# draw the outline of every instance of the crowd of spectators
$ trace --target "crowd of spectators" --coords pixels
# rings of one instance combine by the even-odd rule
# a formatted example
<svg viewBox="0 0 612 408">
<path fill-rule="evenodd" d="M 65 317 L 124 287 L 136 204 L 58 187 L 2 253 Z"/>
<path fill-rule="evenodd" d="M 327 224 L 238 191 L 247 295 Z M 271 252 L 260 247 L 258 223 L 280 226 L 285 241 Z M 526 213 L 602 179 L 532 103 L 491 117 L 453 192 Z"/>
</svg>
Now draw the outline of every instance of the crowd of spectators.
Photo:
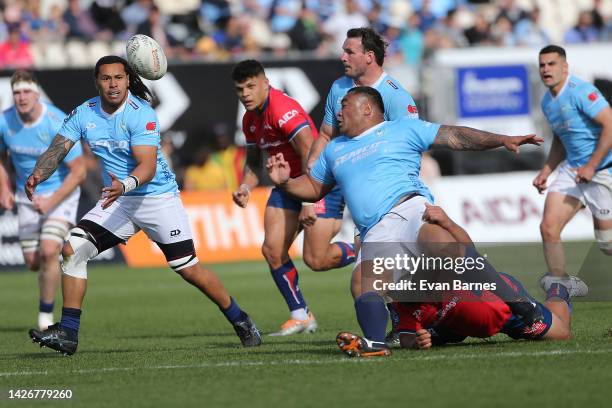
<svg viewBox="0 0 612 408">
<path fill-rule="evenodd" d="M 0 68 L 28 67 L 36 63 L 29 47 L 44 44 L 77 41 L 86 43 L 124 41 L 135 33 L 143 33 L 153 37 L 162 45 L 170 59 L 185 60 L 201 59 L 224 60 L 232 57 L 257 56 L 264 52 L 283 56 L 288 53 L 309 52 L 316 56 L 338 55 L 347 28 L 369 25 L 385 35 L 389 42 L 389 58 L 417 65 L 431 50 L 450 47 L 542 45 L 551 41 L 565 44 L 612 40 L 612 0 L 0 0 Z"/>
</svg>

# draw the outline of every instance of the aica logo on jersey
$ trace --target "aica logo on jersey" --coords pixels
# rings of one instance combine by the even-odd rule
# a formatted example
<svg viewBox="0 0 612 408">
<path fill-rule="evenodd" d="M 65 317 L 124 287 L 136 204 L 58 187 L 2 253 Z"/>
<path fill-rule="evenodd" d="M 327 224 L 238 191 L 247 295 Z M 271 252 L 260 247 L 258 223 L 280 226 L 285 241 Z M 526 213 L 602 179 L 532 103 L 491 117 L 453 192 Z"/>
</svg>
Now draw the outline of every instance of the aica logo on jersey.
<svg viewBox="0 0 612 408">
<path fill-rule="evenodd" d="M 281 127 L 285 125 L 286 123 L 297 115 L 298 115 L 298 111 L 295 109 L 292 110 L 287 112 L 278 120 L 278 126 Z"/>
<path fill-rule="evenodd" d="M 457 68 L 458 116 L 463 118 L 470 117 L 521 115 L 529 113 L 529 101 L 528 76 L 526 67 L 522 65 L 514 66 L 475 67 L 465 68 Z"/>
</svg>

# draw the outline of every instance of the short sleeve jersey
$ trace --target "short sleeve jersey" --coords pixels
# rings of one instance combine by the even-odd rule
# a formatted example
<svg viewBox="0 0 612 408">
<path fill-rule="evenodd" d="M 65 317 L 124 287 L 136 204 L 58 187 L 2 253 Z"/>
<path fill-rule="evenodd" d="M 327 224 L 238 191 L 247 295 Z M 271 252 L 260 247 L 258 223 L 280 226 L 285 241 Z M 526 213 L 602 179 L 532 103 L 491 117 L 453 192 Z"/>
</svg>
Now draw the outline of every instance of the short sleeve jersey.
<svg viewBox="0 0 612 408">
<path fill-rule="evenodd" d="M 63 136 L 74 141 L 81 139 L 85 140 L 95 155 L 100 159 L 103 169 L 103 176 L 105 185 L 110 185 L 111 181 L 109 174 L 111 171 L 118 179 L 125 179 L 133 170 L 137 164 L 132 152 L 132 146 L 157 146 L 157 159 L 156 173 L 151 181 L 129 192 L 126 196 L 136 196 L 157 195 L 178 191 L 175 176 L 161 152 L 160 142 L 159 123 L 154 110 L 147 102 L 128 93 L 128 97 L 123 105 L 112 114 L 108 114 L 101 108 L 100 97 L 92 98 L 73 110 L 67 118 L 59 132 Z"/>
<path fill-rule="evenodd" d="M 8 150 L 16 172 L 16 186 L 18 191 L 24 191 L 24 186 L 27 178 L 33 171 L 38 157 L 47 149 L 58 132 L 66 115 L 61 110 L 50 104 L 42 102 L 42 114 L 35 123 L 25 125 L 21 120 L 14 106 L 0 114 L 0 150 Z M 58 189 L 69 172 L 67 163 L 82 155 L 82 148 L 80 143 L 76 143 L 60 164 L 57 170 L 46 180 L 37 186 L 36 194 L 52 193 Z"/>
<path fill-rule="evenodd" d="M 315 139 L 318 134 L 312 120 L 297 101 L 277 89 L 270 87 L 269 95 L 261 112 L 247 111 L 244 116 L 242 126 L 248 145 L 256 146 L 272 155 L 282 153 L 285 159 L 290 165 L 292 178 L 300 176 L 302 172 L 301 157 L 290 144 L 294 137 L 305 127 L 309 126 Z"/>
</svg>

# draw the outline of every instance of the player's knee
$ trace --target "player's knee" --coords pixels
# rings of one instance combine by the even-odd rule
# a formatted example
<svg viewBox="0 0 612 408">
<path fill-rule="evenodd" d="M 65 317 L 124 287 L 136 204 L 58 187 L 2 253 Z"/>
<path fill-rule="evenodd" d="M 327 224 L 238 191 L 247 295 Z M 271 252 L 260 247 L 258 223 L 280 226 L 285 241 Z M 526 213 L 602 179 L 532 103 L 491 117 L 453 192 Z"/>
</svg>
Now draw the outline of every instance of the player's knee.
<svg viewBox="0 0 612 408">
<path fill-rule="evenodd" d="M 261 249 L 262 254 L 266 260 L 269 265 L 273 267 L 279 267 L 282 263 L 282 253 L 277 249 L 273 246 L 268 244 L 269 243 L 264 242 Z"/>
<path fill-rule="evenodd" d="M 548 219 L 544 219 L 540 225 L 540 229 L 541 235 L 544 241 L 556 239 L 560 238 L 561 228 L 557 224 L 557 223 Z"/>
<path fill-rule="evenodd" d="M 87 265 L 88 261 L 98 255 L 98 250 L 95 244 L 95 240 L 90 233 L 79 227 L 75 227 L 70 232 L 70 236 L 62 251 L 63 261 L 61 266 L 64 274 L 81 279 L 87 279 Z"/>
<path fill-rule="evenodd" d="M 40 259 L 42 263 L 53 262 L 59 262 L 59 256 L 61 251 L 61 247 L 58 243 L 54 242 L 42 242 L 40 249 Z"/>
<path fill-rule="evenodd" d="M 186 279 L 190 276 L 191 272 L 197 269 L 192 267 L 199 264 L 199 260 L 196 255 L 195 246 L 192 239 L 188 239 L 186 240 L 167 244 L 157 243 L 164 255 L 170 268 L 172 269 Z"/>
<path fill-rule="evenodd" d="M 24 259 L 27 268 L 31 271 L 38 271 L 40 267 L 40 259 L 38 255 L 36 254 L 30 254 L 29 256 L 25 256 Z"/>
<path fill-rule="evenodd" d="M 324 271 L 330 269 L 326 264 L 324 257 L 317 256 L 311 253 L 304 253 L 303 259 L 305 264 L 313 271 Z"/>
<path fill-rule="evenodd" d="M 595 230 L 595 235 L 598 245 L 599 249 L 605 254 L 612 257 L 612 229 L 607 230 Z"/>
</svg>

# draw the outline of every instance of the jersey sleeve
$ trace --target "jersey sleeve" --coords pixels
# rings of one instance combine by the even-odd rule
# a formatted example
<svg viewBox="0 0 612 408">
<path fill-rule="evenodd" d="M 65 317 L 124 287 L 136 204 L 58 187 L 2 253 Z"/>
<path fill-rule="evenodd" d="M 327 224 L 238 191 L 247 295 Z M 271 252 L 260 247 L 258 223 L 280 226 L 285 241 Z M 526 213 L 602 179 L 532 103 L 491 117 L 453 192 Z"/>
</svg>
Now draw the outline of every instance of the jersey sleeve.
<svg viewBox="0 0 612 408">
<path fill-rule="evenodd" d="M 399 333 L 404 333 L 415 334 L 419 330 L 423 328 L 422 324 L 415 316 L 419 315 L 420 311 L 420 303 L 393 303 L 393 307 L 397 312 L 399 321 L 396 328 Z"/>
<path fill-rule="evenodd" d="M 83 132 L 83 128 L 81 118 L 83 114 L 83 106 L 79 106 L 73 110 L 64 120 L 64 122 L 60 129 L 59 128 L 58 134 L 75 142 L 80 140 Z"/>
<path fill-rule="evenodd" d="M 439 129 L 441 125 L 439 124 L 418 120 L 411 119 L 407 117 L 401 120 L 402 126 L 407 130 L 404 133 L 404 137 L 409 144 L 419 152 L 424 152 L 430 149 L 431 145 L 433 144 Z"/>
<path fill-rule="evenodd" d="M 338 122 L 336 114 L 334 110 L 335 106 L 335 101 L 334 88 L 333 85 L 328 94 L 325 105 L 324 118 L 324 123 L 334 128 L 338 128 Z"/>
<path fill-rule="evenodd" d="M 401 88 L 396 90 L 392 94 L 392 96 L 385 107 L 386 118 L 391 121 L 399 119 L 403 117 L 408 117 L 412 119 L 419 119 L 418 110 L 415 101 L 409 93 Z"/>
<path fill-rule="evenodd" d="M 312 178 L 319 182 L 323 184 L 333 184 L 336 182 L 332 172 L 331 165 L 331 161 L 328 156 L 330 151 L 329 147 L 334 144 L 332 140 L 326 147 L 320 155 L 315 164 L 311 170 L 310 174 Z"/>
<path fill-rule="evenodd" d="M 141 108 L 137 111 L 132 112 L 138 112 L 129 123 L 130 142 L 132 146 L 159 146 L 160 140 L 159 123 L 155 111 L 149 107 Z"/>
<path fill-rule="evenodd" d="M 275 107 L 273 111 L 273 119 L 275 124 L 281 133 L 286 139 L 287 141 L 291 141 L 298 133 L 301 130 L 305 127 L 311 126 L 310 125 L 309 119 L 304 111 L 295 100 L 288 97 L 285 97 L 282 104 Z"/>
<path fill-rule="evenodd" d="M 609 106 L 609 104 L 598 89 L 593 85 L 587 83 L 577 88 L 573 95 L 575 103 L 578 109 L 592 119 L 594 119 L 605 107 Z"/>
</svg>

